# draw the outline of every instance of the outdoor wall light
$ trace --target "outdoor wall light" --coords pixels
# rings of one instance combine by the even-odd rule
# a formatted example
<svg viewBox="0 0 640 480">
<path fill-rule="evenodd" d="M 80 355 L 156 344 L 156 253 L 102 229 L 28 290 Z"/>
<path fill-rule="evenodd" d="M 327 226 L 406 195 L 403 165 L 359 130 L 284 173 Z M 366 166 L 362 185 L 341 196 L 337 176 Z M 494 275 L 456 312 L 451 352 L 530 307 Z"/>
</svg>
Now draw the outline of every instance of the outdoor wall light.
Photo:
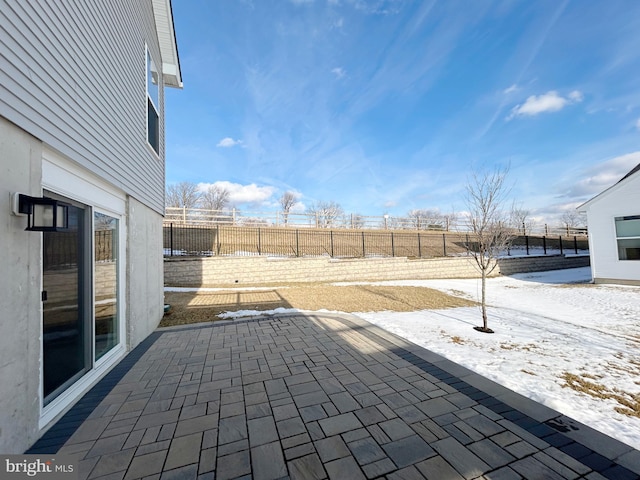
<svg viewBox="0 0 640 480">
<path fill-rule="evenodd" d="M 55 232 L 68 229 L 68 205 L 60 201 L 45 197 L 34 197 L 18 193 L 12 193 L 12 210 L 15 215 L 28 217 L 26 231 Z"/>
</svg>

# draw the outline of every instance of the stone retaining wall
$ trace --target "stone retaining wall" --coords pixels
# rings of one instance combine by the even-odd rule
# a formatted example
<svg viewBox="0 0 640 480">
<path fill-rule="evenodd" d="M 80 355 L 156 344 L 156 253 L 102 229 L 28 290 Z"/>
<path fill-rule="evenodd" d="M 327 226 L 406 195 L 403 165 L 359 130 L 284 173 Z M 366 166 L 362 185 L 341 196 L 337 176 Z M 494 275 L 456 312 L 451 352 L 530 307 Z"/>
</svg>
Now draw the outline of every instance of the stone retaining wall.
<svg viewBox="0 0 640 480">
<path fill-rule="evenodd" d="M 345 259 L 335 259 L 324 257 L 294 258 L 280 258 L 261 256 L 233 257 L 165 258 L 164 269 L 165 286 L 209 286 L 275 283 L 352 281 L 454 278 L 475 278 L 479 276 L 472 257 L 452 257 L 411 260 L 403 257 L 389 258 Z M 589 266 L 589 256 L 576 256 L 568 257 L 557 255 L 542 257 L 518 257 L 501 259 L 493 275 L 560 269 Z"/>
</svg>

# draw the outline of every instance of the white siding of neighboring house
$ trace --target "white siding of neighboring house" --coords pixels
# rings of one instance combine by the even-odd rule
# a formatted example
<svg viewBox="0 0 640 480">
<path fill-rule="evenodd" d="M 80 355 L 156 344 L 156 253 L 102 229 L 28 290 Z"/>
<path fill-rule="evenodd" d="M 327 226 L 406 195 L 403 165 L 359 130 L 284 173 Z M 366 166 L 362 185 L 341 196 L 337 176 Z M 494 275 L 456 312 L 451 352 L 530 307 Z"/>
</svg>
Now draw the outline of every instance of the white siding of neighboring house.
<svg viewBox="0 0 640 480">
<path fill-rule="evenodd" d="M 146 141 L 146 43 L 156 64 L 161 65 L 161 61 L 151 1 L 102 0 L 90 2 L 77 0 L 54 1 L 44 0 L 22 1 L 0 0 L 0 115 L 67 157 L 159 213 L 164 212 L 164 141 L 163 88 L 160 84 L 160 157 L 156 155 Z"/>
<path fill-rule="evenodd" d="M 615 217 L 640 215 L 640 173 L 636 173 L 588 202 L 580 210 L 587 211 L 592 274 L 595 283 L 632 283 L 640 284 L 640 261 L 634 260 L 619 260 L 615 226 Z"/>
</svg>

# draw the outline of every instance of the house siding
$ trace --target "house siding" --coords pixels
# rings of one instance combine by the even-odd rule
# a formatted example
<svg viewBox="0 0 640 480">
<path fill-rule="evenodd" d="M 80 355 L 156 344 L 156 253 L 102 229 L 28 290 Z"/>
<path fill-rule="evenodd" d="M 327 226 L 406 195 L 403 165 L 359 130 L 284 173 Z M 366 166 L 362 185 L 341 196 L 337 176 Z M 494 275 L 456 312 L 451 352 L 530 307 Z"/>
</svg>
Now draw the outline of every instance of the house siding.
<svg viewBox="0 0 640 480">
<path fill-rule="evenodd" d="M 158 66 L 161 61 L 151 2 L 131 2 L 123 0 L 49 2 L 43 1 L 24 2 L 0 0 L 0 114 L 24 130 L 160 214 L 164 212 L 164 116 L 163 85 L 159 84 L 160 100 L 160 156 L 156 156 L 146 141 L 146 73 L 145 43 Z"/>
<path fill-rule="evenodd" d="M 636 174 L 609 191 L 605 192 L 598 198 L 585 208 L 588 216 L 590 252 L 593 278 L 596 283 L 607 283 L 640 284 L 640 261 L 622 261 L 618 259 L 618 252 L 615 227 L 615 217 L 634 215 L 640 215 L 640 175 Z"/>
</svg>

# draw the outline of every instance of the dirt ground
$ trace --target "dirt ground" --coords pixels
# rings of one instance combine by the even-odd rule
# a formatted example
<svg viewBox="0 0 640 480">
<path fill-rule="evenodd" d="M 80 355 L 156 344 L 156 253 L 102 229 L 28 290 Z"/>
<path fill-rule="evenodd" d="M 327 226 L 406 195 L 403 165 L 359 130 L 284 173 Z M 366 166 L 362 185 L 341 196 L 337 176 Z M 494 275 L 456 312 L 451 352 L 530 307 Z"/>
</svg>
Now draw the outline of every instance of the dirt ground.
<svg viewBox="0 0 640 480">
<path fill-rule="evenodd" d="M 348 286 L 336 286 L 324 284 L 299 284 L 290 286 L 269 288 L 264 290 L 229 290 L 216 292 L 188 293 L 165 292 L 165 303 L 172 305 L 169 313 L 165 315 L 160 327 L 221 320 L 217 315 L 224 312 L 246 310 L 268 311 L 281 307 L 315 311 L 320 309 L 350 312 L 394 311 L 399 312 L 429 309 L 441 309 L 476 305 L 475 302 L 450 296 L 435 290 L 419 287 L 379 286 L 368 285 Z"/>
</svg>

